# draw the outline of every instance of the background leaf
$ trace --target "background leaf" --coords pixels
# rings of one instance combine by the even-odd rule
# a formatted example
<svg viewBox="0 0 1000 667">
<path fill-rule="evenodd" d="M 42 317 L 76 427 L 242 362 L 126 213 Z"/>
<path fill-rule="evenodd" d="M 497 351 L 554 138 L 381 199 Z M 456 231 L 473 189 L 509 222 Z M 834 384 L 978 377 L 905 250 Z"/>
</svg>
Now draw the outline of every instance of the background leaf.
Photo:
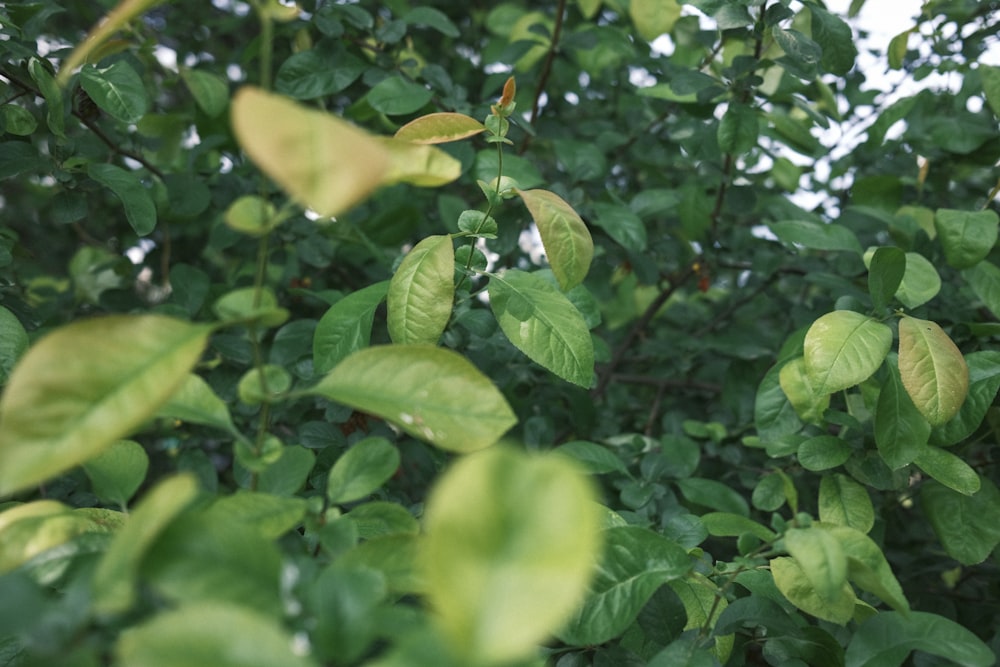
<svg viewBox="0 0 1000 667">
<path fill-rule="evenodd" d="M 914 611 L 907 615 L 894 612 L 881 613 L 862 624 L 848 645 L 845 657 L 846 667 L 896 667 L 902 664 L 912 651 L 916 650 L 946 658 L 953 663 L 969 667 L 987 667 L 996 661 L 993 651 L 967 629 L 944 617 L 925 612 Z"/>
<path fill-rule="evenodd" d="M 93 163 L 88 166 L 88 176 L 110 189 L 121 201 L 124 207 L 127 220 L 137 235 L 142 236 L 148 235 L 154 230 L 157 220 L 156 209 L 151 196 L 137 173 L 123 169 L 112 164 L 100 163 Z"/>
<path fill-rule="evenodd" d="M 339 457 L 330 471 L 327 486 L 327 496 L 332 504 L 344 504 L 361 499 L 377 490 L 381 486 L 396 472 L 400 463 L 399 451 L 385 438 L 371 437 L 359 441 Z"/>
</svg>

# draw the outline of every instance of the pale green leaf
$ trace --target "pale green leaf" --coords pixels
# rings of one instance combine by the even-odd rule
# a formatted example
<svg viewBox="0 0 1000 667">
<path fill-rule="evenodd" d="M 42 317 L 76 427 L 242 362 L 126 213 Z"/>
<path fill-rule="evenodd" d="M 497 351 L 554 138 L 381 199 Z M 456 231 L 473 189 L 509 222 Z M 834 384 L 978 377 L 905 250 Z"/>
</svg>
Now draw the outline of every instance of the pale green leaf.
<svg viewBox="0 0 1000 667">
<path fill-rule="evenodd" d="M 292 636 L 280 628 L 273 618 L 236 605 L 213 602 L 193 602 L 156 615 L 122 633 L 115 647 L 115 653 L 120 664 L 136 667 L 192 667 L 198 665 L 217 667 L 314 667 L 317 663 L 294 650 Z"/>
<path fill-rule="evenodd" d="M 138 236 L 148 235 L 154 230 L 157 220 L 156 209 L 151 194 L 143 184 L 139 174 L 107 163 L 91 163 L 88 167 L 88 176 L 111 190 L 123 205 L 128 222 Z"/>
<path fill-rule="evenodd" d="M 389 167 L 383 179 L 383 186 L 398 183 L 406 183 L 420 187 L 438 187 L 456 180 L 461 174 L 462 165 L 458 160 L 442 150 L 433 146 L 380 136 L 379 141 L 389 156 Z"/>
<path fill-rule="evenodd" d="M 516 422 L 516 418 L 502 395 L 490 381 L 467 360 L 453 351 L 422 345 L 392 345 L 367 348 L 353 354 L 339 364 L 308 393 L 316 394 L 390 421 L 408 433 L 450 451 L 468 452 L 491 446 Z"/>
<path fill-rule="evenodd" d="M 196 424 L 213 427 L 233 434 L 237 432 L 226 404 L 202 378 L 193 374 L 189 374 L 178 389 L 157 412 L 157 416 L 168 417 Z"/>
<path fill-rule="evenodd" d="M 969 370 L 964 358 L 952 340 L 935 322 L 904 316 L 899 323 L 899 370 L 903 385 L 919 411 L 931 425 L 942 425 L 958 413 L 969 391 Z"/>
<path fill-rule="evenodd" d="M 325 217 L 332 217 L 345 212 L 364 199 L 382 183 L 391 166 L 390 155 L 381 142 L 364 131 L 335 116 L 304 107 L 287 98 L 246 85 L 238 91 L 231 105 L 231 118 L 234 132 L 241 146 L 262 171 L 275 181 L 299 203 Z"/>
<path fill-rule="evenodd" d="M 770 567 L 776 587 L 786 599 L 801 610 L 816 617 L 844 626 L 853 618 L 856 599 L 854 592 L 845 579 L 835 598 L 829 601 L 825 600 L 818 595 L 803 567 L 794 558 L 780 557 L 770 560 Z"/>
<path fill-rule="evenodd" d="M 955 268 L 960 269 L 970 268 L 985 259 L 997 241 L 1000 219 L 993 210 L 969 211 L 946 209 L 938 209 L 935 215 L 935 226 L 948 263 Z"/>
<path fill-rule="evenodd" d="M 975 470 L 959 457 L 946 450 L 931 446 L 925 446 L 913 462 L 926 474 L 942 484 L 958 492 L 968 496 L 974 495 L 981 489 L 981 480 Z"/>
<path fill-rule="evenodd" d="M 533 654 L 538 644 L 558 629 L 583 599 L 601 548 L 600 516 L 594 492 L 586 477 L 564 457 L 550 455 L 531 457 L 507 448 L 494 448 L 462 459 L 436 483 L 425 509 L 426 540 L 423 545 L 421 563 L 427 582 L 427 595 L 440 626 L 460 654 L 488 664 L 525 658 Z"/>
<path fill-rule="evenodd" d="M 224 294 L 216 300 L 212 307 L 213 312 L 224 322 L 231 324 L 240 324 L 255 323 L 260 326 L 269 327 L 281 326 L 289 317 L 289 311 L 278 306 L 277 298 L 272 290 L 266 287 L 258 289 L 253 287 L 246 287 L 233 290 Z"/>
<path fill-rule="evenodd" d="M 779 378 L 781 389 L 785 394 L 801 420 L 810 423 L 819 423 L 830 404 L 830 394 L 818 390 L 806 370 L 804 357 L 796 357 L 781 367 L 779 374 Z"/>
<path fill-rule="evenodd" d="M 47 551 L 65 545 L 84 533 L 107 532 L 108 527 L 96 523 L 86 510 L 73 510 L 59 502 L 40 500 L 13 507 L 0 513 L 0 574 L 5 574 L 21 566 Z M 121 516 L 117 511 L 114 515 Z"/>
<path fill-rule="evenodd" d="M 218 75 L 208 72 L 192 69 L 185 67 L 180 70 L 181 78 L 194 98 L 197 105 L 209 116 L 216 117 L 224 112 L 229 103 L 229 86 L 227 81 Z"/>
<path fill-rule="evenodd" d="M 902 281 L 896 293 L 896 298 L 907 308 L 914 309 L 929 301 L 937 295 L 942 287 L 940 277 L 935 267 L 929 260 L 919 253 L 909 252 L 906 256 L 906 267 Z"/>
<path fill-rule="evenodd" d="M 327 497 L 332 504 L 343 504 L 359 500 L 373 493 L 392 477 L 400 465 L 399 450 L 383 437 L 368 437 L 356 443 L 339 457 L 329 472 L 327 487 Z"/>
<path fill-rule="evenodd" d="M 491 276 L 489 287 L 490 305 L 504 333 L 512 343 L 532 360 L 566 380 L 585 387 L 590 386 L 593 377 L 594 359 L 593 343 L 585 321 L 580 313 L 562 293 L 550 283 L 537 275 L 516 270 L 509 270 L 501 275 Z"/>
<path fill-rule="evenodd" d="M 861 624 L 853 634 L 847 647 L 844 664 L 848 667 L 897 667 L 903 663 L 912 651 L 916 650 L 945 658 L 948 663 L 968 667 L 989 667 L 995 663 L 996 657 L 992 650 L 968 629 L 945 617 L 933 613 L 914 611 L 907 614 L 892 612 L 880 613 Z"/>
<path fill-rule="evenodd" d="M 862 314 L 851 311 L 839 310 L 824 315 L 815 321 L 806 334 L 804 348 L 806 370 L 816 390 L 821 393 L 833 393 L 861 383 L 873 374 L 884 361 L 892 342 L 892 331 L 888 326 Z"/>
<path fill-rule="evenodd" d="M 320 320 L 314 333 L 313 346 L 313 360 L 315 372 L 322 374 L 329 371 L 348 355 L 369 345 L 375 312 L 381 302 L 385 299 L 389 286 L 389 281 L 382 281 L 368 286 L 345 297 L 330 307 Z"/>
<path fill-rule="evenodd" d="M 821 479 L 818 503 L 819 516 L 822 523 L 847 526 L 866 533 L 874 526 L 875 514 L 873 504 L 866 488 L 849 477 L 841 474 L 826 475 Z"/>
<path fill-rule="evenodd" d="M 631 0 L 629 4 L 629 14 L 640 36 L 647 41 L 652 41 L 661 35 L 670 32 L 681 14 L 681 5 L 675 0 Z"/>
<path fill-rule="evenodd" d="M 29 488 L 94 457 L 117 440 L 131 433 L 156 412 L 182 383 L 200 357 L 211 329 L 158 315 L 114 316 L 81 320 L 56 330 L 31 347 L 15 368 L 0 402 L 0 457 L 5 463 L 0 469 L 0 496 Z"/>
<path fill-rule="evenodd" d="M 454 249 L 450 235 L 428 236 L 418 243 L 403 259 L 392 278 L 388 289 L 387 302 L 389 335 L 396 344 L 419 343 L 436 344 L 444 331 L 452 312 L 455 289 L 454 281 L 455 265 Z"/>
<path fill-rule="evenodd" d="M 485 126 L 477 120 L 464 114 L 451 112 L 441 112 L 421 116 L 400 127 L 394 135 L 396 139 L 417 144 L 432 144 L 452 142 L 471 137 L 485 131 Z"/>
<path fill-rule="evenodd" d="M 860 588 L 875 595 L 895 610 L 905 613 L 909 612 L 910 608 L 901 587 L 880 548 L 872 539 L 856 528 L 842 525 L 825 526 L 821 529 L 826 531 L 839 542 L 847 559 L 849 580 Z"/>
<path fill-rule="evenodd" d="M 847 580 L 847 558 L 839 542 L 826 531 L 818 527 L 789 529 L 784 536 L 785 545 L 789 553 L 801 567 L 815 592 L 824 603 L 834 603 L 840 596 L 844 585 Z"/>
<path fill-rule="evenodd" d="M 29 340 L 27 333 L 17 317 L 7 308 L 0 306 L 0 386 L 6 383 L 14 366 L 28 347 Z"/>
<path fill-rule="evenodd" d="M 920 488 L 921 507 L 947 554 L 964 565 L 973 565 L 983 562 L 1000 543 L 1000 492 L 990 480 L 982 477 L 980 490 L 971 496 L 965 495 L 934 481 L 927 481 Z"/>
<path fill-rule="evenodd" d="M 600 8 L 603 0 L 577 0 L 577 4 L 584 17 L 588 19 L 592 18 Z"/>
<path fill-rule="evenodd" d="M 516 189 L 517 193 L 521 198 L 531 214 L 539 231 L 548 261 L 562 289 L 568 291 L 580 283 L 587 276 L 594 252 L 592 237 L 584 222 L 571 206 L 556 194 L 546 190 L 524 190 Z"/>
<path fill-rule="evenodd" d="M 138 443 L 130 440 L 119 440 L 84 464 L 85 472 L 90 479 L 94 493 L 103 500 L 124 507 L 145 479 L 149 466 L 149 458 L 142 446 Z"/>
</svg>

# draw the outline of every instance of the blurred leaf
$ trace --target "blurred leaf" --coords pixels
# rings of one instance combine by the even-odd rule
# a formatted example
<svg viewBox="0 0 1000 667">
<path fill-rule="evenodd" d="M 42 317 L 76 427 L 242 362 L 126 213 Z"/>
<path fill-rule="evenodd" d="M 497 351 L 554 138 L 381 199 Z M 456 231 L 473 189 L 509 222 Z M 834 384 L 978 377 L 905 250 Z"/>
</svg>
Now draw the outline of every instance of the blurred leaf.
<svg viewBox="0 0 1000 667">
<path fill-rule="evenodd" d="M 389 76 L 371 88 L 366 97 L 367 101 L 374 109 L 387 115 L 403 115 L 412 113 L 417 111 L 430 101 L 433 95 L 432 91 L 417 83 L 406 80 L 399 76 Z"/>
<path fill-rule="evenodd" d="M 647 41 L 652 41 L 661 35 L 670 32 L 681 14 L 681 5 L 675 0 L 632 0 L 629 4 L 629 14 L 640 36 Z"/>
<path fill-rule="evenodd" d="M 389 185 L 397 183 L 407 183 L 421 187 L 437 187 L 450 183 L 461 175 L 461 163 L 449 154 L 433 146 L 390 138 L 379 137 L 379 141 L 388 153 L 390 164 L 382 185 Z"/>
<path fill-rule="evenodd" d="M 399 140 L 417 144 L 435 144 L 456 141 L 474 136 L 485 131 L 485 126 L 477 120 L 467 115 L 451 112 L 438 112 L 419 117 L 399 128 L 394 137 Z"/>
<path fill-rule="evenodd" d="M 746 153 L 756 146 L 759 132 L 759 117 L 757 112 L 751 107 L 745 104 L 731 103 L 728 107 L 719 124 L 718 135 L 719 148 L 725 153 L 740 154 Z"/>
<path fill-rule="evenodd" d="M 189 374 L 180 387 L 158 410 L 157 415 L 169 417 L 197 424 L 209 426 L 234 434 L 237 432 L 226 404 L 200 376 Z"/>
<path fill-rule="evenodd" d="M 213 73 L 187 68 L 181 68 L 180 73 L 181 78 L 194 98 L 197 105 L 208 115 L 212 117 L 220 116 L 225 110 L 229 103 L 229 85 L 227 81 Z"/>
<path fill-rule="evenodd" d="M 845 662 L 846 667 L 896 667 L 902 665 L 911 652 L 915 650 L 946 658 L 949 662 L 967 667 L 988 667 L 996 662 L 996 657 L 991 649 L 966 628 L 942 616 L 926 612 L 915 611 L 908 614 L 893 612 L 882 612 L 860 625 L 847 647 Z"/>
<path fill-rule="evenodd" d="M 108 163 L 91 163 L 88 167 L 88 176 L 111 190 L 121 201 L 124 207 L 127 220 L 137 235 L 142 236 L 149 235 L 155 228 L 157 221 L 156 209 L 151 196 L 137 172 L 129 171 Z"/>
<path fill-rule="evenodd" d="M 327 486 L 327 497 L 332 504 L 343 504 L 359 500 L 371 494 L 389 480 L 399 467 L 400 463 L 399 451 L 385 438 L 377 437 L 368 437 L 356 443 L 337 459 L 329 474 Z"/>
<path fill-rule="evenodd" d="M 985 258 L 996 243 L 998 236 L 998 224 L 1000 220 L 994 211 L 988 210 L 974 212 L 940 208 L 935 214 L 935 226 L 948 263 L 956 269 L 966 269 L 976 265 Z"/>
<path fill-rule="evenodd" d="M 6 308 L 0 305 L 0 386 L 6 383 L 16 363 L 26 350 L 29 342 L 27 333 L 16 316 Z"/>
<path fill-rule="evenodd" d="M 820 223 L 804 220 L 788 220 L 769 224 L 771 231 L 783 241 L 801 245 L 807 248 L 819 250 L 856 252 L 861 255 L 861 246 L 854 233 L 846 227 L 833 223 Z"/>
<path fill-rule="evenodd" d="M 97 456 L 87 461 L 83 466 L 90 480 L 95 494 L 104 501 L 124 507 L 145 479 L 149 466 L 149 458 L 142 446 L 137 442 L 129 440 L 119 440 L 103 451 Z"/>
</svg>

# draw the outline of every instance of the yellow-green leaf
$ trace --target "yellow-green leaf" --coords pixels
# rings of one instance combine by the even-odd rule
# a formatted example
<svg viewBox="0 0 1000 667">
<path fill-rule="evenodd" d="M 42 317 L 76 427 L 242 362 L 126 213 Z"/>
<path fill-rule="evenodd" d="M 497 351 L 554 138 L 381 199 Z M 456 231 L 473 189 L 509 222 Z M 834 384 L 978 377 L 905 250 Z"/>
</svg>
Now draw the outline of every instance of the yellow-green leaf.
<svg viewBox="0 0 1000 667">
<path fill-rule="evenodd" d="M 378 140 L 387 151 L 390 161 L 387 173 L 383 179 L 383 184 L 388 185 L 402 182 L 421 187 L 437 187 L 455 181 L 461 174 L 461 162 L 444 151 L 433 146 L 420 144 L 381 136 Z"/>
<path fill-rule="evenodd" d="M 819 392 L 813 385 L 809 375 L 806 371 L 804 357 L 797 357 L 782 366 L 779 375 L 780 386 L 795 410 L 796 414 L 804 421 L 818 424 L 830 403 L 830 394 Z"/>
<path fill-rule="evenodd" d="M 594 252 L 593 240 L 586 225 L 573 208 L 556 194 L 545 190 L 524 190 L 516 189 L 517 193 L 522 199 L 532 216 L 538 228 L 549 263 L 562 289 L 567 291 L 579 284 L 586 277 Z"/>
<path fill-rule="evenodd" d="M 402 126 L 395 134 L 395 139 L 417 144 L 434 144 L 452 142 L 467 138 L 485 131 L 485 125 L 473 118 L 464 114 L 451 112 L 443 112 L 429 114 L 419 117 Z"/>
<path fill-rule="evenodd" d="M 537 650 L 537 646 L 560 627 L 583 599 L 600 553 L 600 513 L 589 480 L 566 457 L 553 455 L 531 456 L 500 446 L 462 459 L 441 479 L 432 492 L 425 511 L 426 538 L 420 559 L 427 583 L 427 595 L 436 613 L 435 619 L 458 653 L 480 664 L 493 664 L 527 658 Z"/>
<path fill-rule="evenodd" d="M 885 359 L 892 342 L 892 332 L 889 327 L 870 317 L 851 311 L 839 310 L 827 314 L 816 320 L 807 332 L 804 342 L 804 354 L 806 370 L 816 391 L 827 394 L 836 392 L 861 383 L 875 372 Z"/>
<path fill-rule="evenodd" d="M 681 14 L 680 4 L 675 0 L 632 0 L 629 4 L 629 14 L 640 36 L 647 41 L 652 41 L 661 35 L 670 32 Z"/>
<path fill-rule="evenodd" d="M 117 440 L 133 432 L 165 403 L 187 376 L 201 354 L 211 330 L 208 326 L 192 324 L 159 315 L 99 317 L 75 322 L 47 335 L 26 353 L 12 373 L 0 404 L 0 496 L 26 489 L 94 457 Z"/>
<path fill-rule="evenodd" d="M 364 199 L 382 184 L 392 165 L 390 153 L 378 139 L 348 122 L 333 115 L 306 108 L 285 97 L 247 85 L 238 91 L 231 105 L 232 126 L 240 145 L 260 169 L 277 183 L 299 203 L 324 216 L 333 217 L 346 211 Z"/>
<path fill-rule="evenodd" d="M 436 344 L 443 332 L 451 315 L 455 289 L 454 280 L 455 262 L 451 235 L 437 235 L 424 238 L 404 257 L 391 280 L 387 297 L 387 314 L 389 335 L 395 343 L 419 343 Z"/>
<path fill-rule="evenodd" d="M 899 370 L 903 385 L 921 414 L 935 427 L 948 421 L 958 413 L 968 393 L 969 385 L 969 371 L 965 359 L 952 340 L 935 322 L 906 316 L 899 321 Z"/>
<path fill-rule="evenodd" d="M 817 527 L 793 528 L 787 531 L 784 538 L 787 550 L 802 568 L 807 578 L 821 600 L 827 603 L 831 603 L 840 597 L 843 586 L 847 580 L 847 558 L 838 541 L 827 531 Z"/>
<path fill-rule="evenodd" d="M 782 595 L 798 608 L 818 618 L 845 626 L 853 617 L 857 598 L 849 584 L 844 581 L 835 599 L 828 601 L 819 596 L 806 573 L 803 566 L 793 558 L 780 557 L 770 560 L 770 566 L 775 584 Z"/>
</svg>

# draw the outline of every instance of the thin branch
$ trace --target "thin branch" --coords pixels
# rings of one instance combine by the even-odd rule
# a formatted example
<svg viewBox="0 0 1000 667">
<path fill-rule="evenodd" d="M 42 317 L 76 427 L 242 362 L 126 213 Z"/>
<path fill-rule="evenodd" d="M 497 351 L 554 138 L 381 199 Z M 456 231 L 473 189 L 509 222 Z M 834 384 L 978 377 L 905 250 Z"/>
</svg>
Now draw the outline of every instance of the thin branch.
<svg viewBox="0 0 1000 667">
<path fill-rule="evenodd" d="M 531 110 L 529 125 L 534 126 L 540 112 L 540 100 L 545 90 L 559 44 L 566 7 L 566 0 L 559 0 L 556 10 L 555 21 L 551 41 L 540 72 Z M 518 152 L 522 154 L 530 143 L 531 135 L 527 135 Z"/>
</svg>

